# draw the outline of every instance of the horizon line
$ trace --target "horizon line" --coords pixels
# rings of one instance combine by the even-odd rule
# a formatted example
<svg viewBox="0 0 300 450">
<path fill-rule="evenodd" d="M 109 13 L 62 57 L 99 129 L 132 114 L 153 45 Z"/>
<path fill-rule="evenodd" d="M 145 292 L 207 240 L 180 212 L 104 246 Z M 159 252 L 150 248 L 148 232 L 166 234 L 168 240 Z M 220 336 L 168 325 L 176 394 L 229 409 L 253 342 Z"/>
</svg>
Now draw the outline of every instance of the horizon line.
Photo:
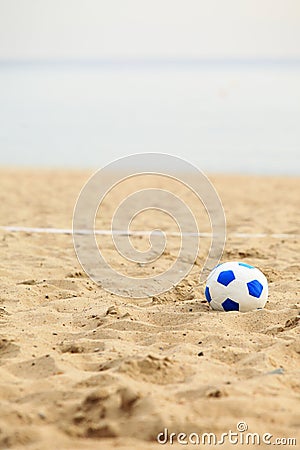
<svg viewBox="0 0 300 450">
<path fill-rule="evenodd" d="M 268 66 L 300 66 L 300 58 L 246 57 L 197 57 L 193 58 L 175 57 L 108 57 L 106 58 L 0 58 L 0 66 L 15 66 L 19 65 L 42 66 L 56 66 L 60 65 L 71 66 L 88 66 L 135 67 L 160 66 L 164 67 L 197 66 L 216 66 L 220 65 L 224 66 L 228 65 L 251 66 L 255 65 Z"/>
</svg>

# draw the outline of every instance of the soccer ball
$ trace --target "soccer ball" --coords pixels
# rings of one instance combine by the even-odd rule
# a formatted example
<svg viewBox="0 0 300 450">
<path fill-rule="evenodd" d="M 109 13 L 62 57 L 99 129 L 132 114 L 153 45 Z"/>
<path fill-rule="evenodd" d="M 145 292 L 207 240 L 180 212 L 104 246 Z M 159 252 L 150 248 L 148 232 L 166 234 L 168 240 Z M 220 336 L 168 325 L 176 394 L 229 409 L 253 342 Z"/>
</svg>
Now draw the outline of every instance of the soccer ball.
<svg viewBox="0 0 300 450">
<path fill-rule="evenodd" d="M 222 311 L 238 311 L 245 312 L 258 309 L 262 309 L 266 303 L 268 295 L 268 283 L 264 274 L 258 269 L 248 264 L 241 262 L 228 262 L 217 265 L 212 271 L 208 277 L 205 292 L 205 296 L 212 309 Z"/>
</svg>

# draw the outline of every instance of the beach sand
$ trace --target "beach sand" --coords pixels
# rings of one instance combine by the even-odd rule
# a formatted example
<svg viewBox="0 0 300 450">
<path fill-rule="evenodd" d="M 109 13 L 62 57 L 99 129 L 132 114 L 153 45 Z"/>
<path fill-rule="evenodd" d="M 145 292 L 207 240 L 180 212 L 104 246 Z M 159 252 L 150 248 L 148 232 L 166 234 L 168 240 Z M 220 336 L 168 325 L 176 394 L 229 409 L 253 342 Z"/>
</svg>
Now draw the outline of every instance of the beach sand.
<svg viewBox="0 0 300 450">
<path fill-rule="evenodd" d="M 295 437 L 300 443 L 300 327 L 299 276 L 300 261 L 299 178 L 218 175 L 211 178 L 220 196 L 226 212 L 228 236 L 222 261 L 239 260 L 255 265 L 265 273 L 269 282 L 269 300 L 264 310 L 245 313 L 225 313 L 210 311 L 203 292 L 203 286 L 198 283 L 199 273 L 209 242 L 204 239 L 194 269 L 175 289 L 154 298 L 136 300 L 112 295 L 92 282 L 84 272 L 76 258 L 71 235 L 0 231 L 1 258 L 0 263 L 0 392 L 1 404 L 0 427 L 0 448 L 28 448 L 38 450 L 69 449 L 157 449 L 156 435 L 167 427 L 170 433 L 215 432 L 218 436 L 230 430 L 235 431 L 240 421 L 247 422 L 249 432 L 270 433 L 275 437 Z M 71 228 L 73 210 L 77 196 L 91 173 L 83 171 L 0 169 L 0 226 Z M 97 218 L 98 228 L 107 228 L 114 202 L 122 199 L 126 189 L 114 194 L 106 206 L 105 214 Z M 179 238 L 173 237 L 168 240 L 167 258 L 156 263 L 162 268 L 176 258 Z M 121 264 L 109 237 L 102 237 L 102 242 L 112 263 Z M 235 237 L 233 233 L 282 233 L 296 236 L 283 237 Z M 151 219 L 136 221 L 136 230 L 152 225 Z M 158 225 L 172 230 L 172 224 L 162 217 Z M 199 219 L 201 231 L 208 231 L 204 217 Z M 144 183 L 136 179 L 130 188 L 137 189 Z M 143 246 L 146 238 L 134 238 L 135 244 Z M 156 268 L 154 263 L 148 270 L 149 274 Z M 171 448 L 185 448 L 177 443 Z M 187 196 L 192 205 L 195 199 Z M 254 444 L 251 448 L 265 448 Z M 228 442 L 223 448 L 231 448 Z"/>
</svg>

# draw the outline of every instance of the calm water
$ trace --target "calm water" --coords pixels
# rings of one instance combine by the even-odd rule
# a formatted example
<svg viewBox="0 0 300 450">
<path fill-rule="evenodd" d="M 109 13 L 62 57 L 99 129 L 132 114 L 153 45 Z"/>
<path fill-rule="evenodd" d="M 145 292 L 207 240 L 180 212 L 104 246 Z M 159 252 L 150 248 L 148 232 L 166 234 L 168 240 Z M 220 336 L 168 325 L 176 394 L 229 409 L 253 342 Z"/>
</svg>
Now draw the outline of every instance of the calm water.
<svg viewBox="0 0 300 450">
<path fill-rule="evenodd" d="M 148 152 L 164 152 L 183 157 L 206 171 L 224 172 L 300 174 L 300 66 L 223 65 L 130 67 L 107 65 L 68 66 L 52 65 L 10 65 L 0 64 L 0 165 L 90 167 L 101 167 L 113 159 L 133 153 Z"/>
</svg>

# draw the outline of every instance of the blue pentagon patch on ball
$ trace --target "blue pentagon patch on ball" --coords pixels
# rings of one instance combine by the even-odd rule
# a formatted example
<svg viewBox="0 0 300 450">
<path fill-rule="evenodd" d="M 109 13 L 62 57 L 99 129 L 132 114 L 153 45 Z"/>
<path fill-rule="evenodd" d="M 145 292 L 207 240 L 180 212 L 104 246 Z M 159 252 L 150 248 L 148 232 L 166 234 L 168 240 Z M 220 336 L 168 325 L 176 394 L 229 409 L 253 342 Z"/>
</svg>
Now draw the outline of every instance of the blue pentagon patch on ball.
<svg viewBox="0 0 300 450">
<path fill-rule="evenodd" d="M 209 288 L 207 285 L 205 289 L 205 294 L 206 300 L 210 303 L 212 299 L 210 293 Z"/>
<path fill-rule="evenodd" d="M 226 270 L 228 271 L 224 271 L 219 274 L 217 281 L 221 284 L 225 286 L 228 286 L 235 278 L 235 276 L 232 270 Z"/>
<path fill-rule="evenodd" d="M 263 290 L 263 286 L 258 280 L 254 280 L 252 281 L 247 283 L 248 291 L 250 295 L 254 297 L 259 298 Z"/>
<path fill-rule="evenodd" d="M 229 298 L 227 298 L 222 304 L 223 309 L 227 312 L 228 311 L 239 311 L 239 303 L 238 303 L 234 301 Z"/>
</svg>

